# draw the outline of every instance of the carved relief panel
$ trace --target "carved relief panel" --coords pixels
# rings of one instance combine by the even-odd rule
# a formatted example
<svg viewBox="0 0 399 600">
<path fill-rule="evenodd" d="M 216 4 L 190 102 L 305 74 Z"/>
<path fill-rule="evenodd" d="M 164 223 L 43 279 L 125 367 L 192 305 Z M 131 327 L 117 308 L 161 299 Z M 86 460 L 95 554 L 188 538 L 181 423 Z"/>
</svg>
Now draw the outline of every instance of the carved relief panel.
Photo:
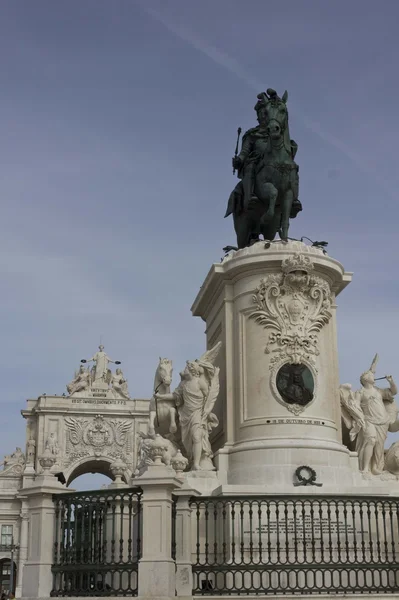
<svg viewBox="0 0 399 600">
<path fill-rule="evenodd" d="M 273 355 L 269 361 L 271 390 L 275 398 L 291 412 L 298 414 L 313 402 L 317 395 L 317 357 L 319 353 L 319 333 L 332 317 L 331 309 L 333 298 L 328 282 L 313 273 L 314 266 L 309 256 L 298 253 L 282 261 L 281 273 L 272 274 L 261 280 L 253 296 L 253 301 L 256 307 L 249 316 L 270 332 L 264 353 Z"/>
<path fill-rule="evenodd" d="M 66 467 L 83 458 L 92 456 L 97 457 L 103 456 L 114 459 L 121 459 L 127 464 L 131 463 L 133 458 L 132 437 L 132 421 L 115 419 L 106 419 L 101 415 L 97 415 L 93 418 L 85 418 L 65 417 L 66 435 L 65 462 Z"/>
</svg>

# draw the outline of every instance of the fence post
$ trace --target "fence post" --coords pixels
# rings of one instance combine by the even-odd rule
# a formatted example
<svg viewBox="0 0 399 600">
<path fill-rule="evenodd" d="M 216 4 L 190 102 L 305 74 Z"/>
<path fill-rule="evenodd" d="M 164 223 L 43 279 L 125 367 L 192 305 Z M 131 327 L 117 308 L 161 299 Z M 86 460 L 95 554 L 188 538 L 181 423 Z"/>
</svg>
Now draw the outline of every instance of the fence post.
<svg viewBox="0 0 399 600">
<path fill-rule="evenodd" d="M 190 498 L 194 496 L 200 496 L 199 491 L 183 486 L 180 490 L 174 491 L 177 498 L 176 517 L 176 596 L 181 597 L 192 598 L 193 583 L 192 564 L 193 541 L 192 538 L 192 516 L 191 518 L 192 509 L 190 505 Z"/>
<path fill-rule="evenodd" d="M 183 485 L 172 468 L 156 464 L 150 466 L 146 472 L 136 480 L 143 490 L 142 505 L 142 555 L 139 562 L 138 579 L 138 596 L 142 598 L 157 597 L 170 598 L 175 597 L 176 592 L 175 577 L 175 562 L 172 558 L 172 521 L 173 491 Z"/>
<path fill-rule="evenodd" d="M 39 475 L 30 487 L 24 488 L 21 492 L 26 499 L 26 503 L 29 516 L 29 533 L 27 559 L 23 568 L 22 589 L 22 597 L 38 598 L 49 597 L 52 587 L 52 575 L 51 568 L 53 563 L 54 541 L 55 511 L 53 500 L 53 493 L 65 492 L 66 488 L 59 483 L 54 477 L 45 471 L 43 475 Z"/>
</svg>

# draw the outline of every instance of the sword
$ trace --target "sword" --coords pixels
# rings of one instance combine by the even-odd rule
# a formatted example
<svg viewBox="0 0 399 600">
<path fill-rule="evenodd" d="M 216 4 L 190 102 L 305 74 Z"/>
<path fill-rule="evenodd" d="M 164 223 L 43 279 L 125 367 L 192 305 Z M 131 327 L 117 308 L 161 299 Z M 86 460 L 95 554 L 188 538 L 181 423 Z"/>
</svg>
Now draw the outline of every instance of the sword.
<svg viewBox="0 0 399 600">
<path fill-rule="evenodd" d="M 240 126 L 237 131 L 237 140 L 236 145 L 234 158 L 237 158 L 238 155 L 239 141 L 242 130 Z M 233 175 L 234 175 L 236 171 L 235 166 L 233 169 Z"/>
</svg>

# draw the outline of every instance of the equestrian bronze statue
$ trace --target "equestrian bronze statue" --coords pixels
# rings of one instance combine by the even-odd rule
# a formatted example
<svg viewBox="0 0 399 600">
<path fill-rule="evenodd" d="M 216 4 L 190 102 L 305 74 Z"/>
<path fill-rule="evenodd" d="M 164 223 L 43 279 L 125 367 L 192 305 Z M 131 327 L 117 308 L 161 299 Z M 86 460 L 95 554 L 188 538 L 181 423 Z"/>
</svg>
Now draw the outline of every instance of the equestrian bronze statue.
<svg viewBox="0 0 399 600">
<path fill-rule="evenodd" d="M 281 99 L 274 90 L 268 89 L 266 93 L 259 94 L 255 109 L 259 125 L 249 130 L 244 134 L 240 153 L 233 158 L 233 172 L 237 171 L 240 180 L 230 196 L 225 217 L 233 215 L 238 248 L 243 248 L 259 240 L 261 234 L 265 240 L 273 240 L 278 232 L 281 240 L 288 240 L 289 218 L 295 218 L 302 207 L 298 199 L 299 178 L 298 173 L 298 166 L 294 160 L 298 146 L 290 137 L 288 125 L 288 112 L 286 106 L 288 95 L 285 91 Z"/>
</svg>

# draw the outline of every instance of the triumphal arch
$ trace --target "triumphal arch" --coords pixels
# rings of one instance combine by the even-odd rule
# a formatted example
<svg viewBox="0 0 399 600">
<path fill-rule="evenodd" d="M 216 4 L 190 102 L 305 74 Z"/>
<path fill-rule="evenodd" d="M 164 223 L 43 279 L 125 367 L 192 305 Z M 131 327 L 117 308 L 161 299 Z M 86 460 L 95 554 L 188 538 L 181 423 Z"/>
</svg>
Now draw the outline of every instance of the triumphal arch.
<svg viewBox="0 0 399 600">
<path fill-rule="evenodd" d="M 140 431 L 144 432 L 147 426 L 149 406 L 149 401 L 132 399 L 129 395 L 128 384 L 119 365 L 113 371 L 110 364 L 120 365 L 120 361 L 112 361 L 101 344 L 98 350 L 91 359 L 82 362 L 73 379 L 67 386 L 67 393 L 61 396 L 41 395 L 36 399 L 28 399 L 26 409 L 21 411 L 27 422 L 27 452 L 24 478 L 34 477 L 43 470 L 38 461 L 38 457 L 47 454 L 52 457 L 54 463 L 50 471 L 63 483 L 69 484 L 78 476 L 85 473 L 101 473 L 114 479 L 113 471 L 123 469 L 124 479 L 129 480 L 133 473 L 137 459 L 135 442 Z"/>
<path fill-rule="evenodd" d="M 99 473 L 129 483 L 134 473 L 137 462 L 137 439 L 148 429 L 149 400 L 130 398 L 128 385 L 118 361 L 113 361 L 101 345 L 93 357 L 82 361 L 73 378 L 62 395 L 49 395 L 43 394 L 35 399 L 27 399 L 27 405 L 21 412 L 26 421 L 26 439 L 25 448 L 22 440 L 13 453 L 5 456 L 0 473 L 0 513 L 2 542 L 0 546 L 0 581 L 3 591 L 21 596 L 24 566 L 28 557 L 29 520 L 25 491 L 28 487 L 33 490 L 37 482 L 46 472 L 65 489 L 80 475 L 88 473 Z"/>
</svg>

